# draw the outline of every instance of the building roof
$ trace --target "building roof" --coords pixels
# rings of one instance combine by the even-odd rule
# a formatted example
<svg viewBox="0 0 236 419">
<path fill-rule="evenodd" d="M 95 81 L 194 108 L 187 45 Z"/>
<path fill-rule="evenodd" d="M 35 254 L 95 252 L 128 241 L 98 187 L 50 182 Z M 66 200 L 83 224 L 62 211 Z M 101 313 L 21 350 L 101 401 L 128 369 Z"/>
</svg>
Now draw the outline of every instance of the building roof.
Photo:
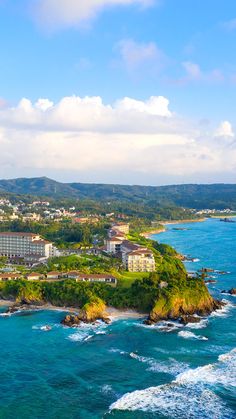
<svg viewBox="0 0 236 419">
<path fill-rule="evenodd" d="M 125 248 L 132 250 L 136 250 L 140 248 L 140 246 L 139 245 L 132 242 L 128 240 L 124 240 L 122 244 Z"/>
<path fill-rule="evenodd" d="M 140 255 L 145 254 L 152 255 L 153 257 L 153 252 L 151 250 L 142 248 L 143 249 L 138 249 L 130 252 L 129 255 Z"/>
<path fill-rule="evenodd" d="M 35 233 L 21 232 L 12 232 L 6 231 L 8 232 L 0 232 L 0 236 L 12 236 L 29 237 L 33 237 L 38 236 L 40 235 Z"/>
<path fill-rule="evenodd" d="M 107 242 L 123 242 L 123 239 L 119 237 L 111 237 L 113 238 L 109 238 L 108 237 Z"/>
<path fill-rule="evenodd" d="M 31 243 L 34 245 L 35 244 L 51 244 L 51 242 L 43 239 L 39 239 L 41 240 L 35 240 Z"/>
<path fill-rule="evenodd" d="M 0 277 L 1 279 L 8 278 L 19 278 L 23 275 L 16 273 L 2 273 L 1 275 L 0 273 Z"/>
<path fill-rule="evenodd" d="M 43 276 L 45 275 L 42 274 L 37 272 L 33 272 L 29 274 L 27 274 L 27 277 L 40 276 L 38 277 Z"/>
<path fill-rule="evenodd" d="M 71 272 L 67 272 L 68 277 L 70 275 L 79 275 L 79 272 L 77 271 L 69 271 Z"/>
</svg>

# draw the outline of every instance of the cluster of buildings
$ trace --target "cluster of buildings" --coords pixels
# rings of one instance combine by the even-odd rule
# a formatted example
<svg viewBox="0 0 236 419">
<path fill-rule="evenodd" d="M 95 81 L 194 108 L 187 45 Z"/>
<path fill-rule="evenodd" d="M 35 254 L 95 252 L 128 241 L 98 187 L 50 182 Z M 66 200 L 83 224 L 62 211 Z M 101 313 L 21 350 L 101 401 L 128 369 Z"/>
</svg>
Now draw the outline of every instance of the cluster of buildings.
<svg viewBox="0 0 236 419">
<path fill-rule="evenodd" d="M 129 232 L 129 224 L 120 222 L 113 225 L 113 227 L 109 230 L 108 234 L 108 238 L 106 240 L 106 249 L 107 253 L 121 257 L 123 265 L 125 269 L 131 272 L 152 272 L 156 270 L 155 259 L 152 251 L 151 250 L 140 245 L 127 240 L 127 236 Z"/>
<path fill-rule="evenodd" d="M 32 272 L 24 276 L 18 273 L 4 273 L 0 274 L 0 281 L 6 281 L 22 279 L 26 279 L 30 281 L 41 280 L 50 282 L 55 281 L 69 279 L 73 279 L 77 282 L 91 282 L 104 283 L 109 284 L 116 287 L 117 279 L 113 275 L 107 274 L 84 274 L 76 271 L 66 272 L 61 272 L 53 271 L 46 274 L 42 274 L 38 272 Z"/>
<path fill-rule="evenodd" d="M 227 208 L 225 209 L 220 209 L 222 210 L 214 209 L 207 209 L 199 210 L 195 213 L 198 215 L 207 215 L 224 214 L 228 215 L 235 213 L 235 211 L 230 210 L 232 209 Z"/>
</svg>

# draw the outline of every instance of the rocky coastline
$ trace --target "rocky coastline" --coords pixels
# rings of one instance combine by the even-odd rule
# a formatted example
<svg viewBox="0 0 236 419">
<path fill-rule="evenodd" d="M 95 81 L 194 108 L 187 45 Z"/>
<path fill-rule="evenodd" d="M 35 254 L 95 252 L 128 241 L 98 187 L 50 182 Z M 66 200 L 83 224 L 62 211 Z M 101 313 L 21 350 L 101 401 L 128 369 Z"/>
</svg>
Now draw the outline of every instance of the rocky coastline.
<svg viewBox="0 0 236 419">
<path fill-rule="evenodd" d="M 13 314 L 17 314 L 26 315 L 32 311 L 45 310 L 54 310 L 63 311 L 66 313 L 61 322 L 62 325 L 69 327 L 79 327 L 81 323 L 94 323 L 97 321 L 101 321 L 109 325 L 113 319 L 124 319 L 128 317 L 143 319 L 143 323 L 147 325 L 153 325 L 163 320 L 168 321 L 178 321 L 184 325 L 188 323 L 198 323 L 205 317 L 209 316 L 213 311 L 221 309 L 227 304 L 222 301 L 216 300 L 210 297 L 210 301 L 206 304 L 199 305 L 197 308 L 192 306 L 187 308 L 180 304 L 179 307 L 172 308 L 166 313 L 164 309 L 162 312 L 157 312 L 154 307 L 149 314 L 141 313 L 135 310 L 119 310 L 109 306 L 108 310 L 105 305 L 101 307 L 97 308 L 91 306 L 84 310 L 72 307 L 60 307 L 49 304 L 36 304 L 23 302 L 5 301 L 1 300 L 1 305 L 6 305 L 8 307 L 5 313 L 10 315 Z"/>
</svg>

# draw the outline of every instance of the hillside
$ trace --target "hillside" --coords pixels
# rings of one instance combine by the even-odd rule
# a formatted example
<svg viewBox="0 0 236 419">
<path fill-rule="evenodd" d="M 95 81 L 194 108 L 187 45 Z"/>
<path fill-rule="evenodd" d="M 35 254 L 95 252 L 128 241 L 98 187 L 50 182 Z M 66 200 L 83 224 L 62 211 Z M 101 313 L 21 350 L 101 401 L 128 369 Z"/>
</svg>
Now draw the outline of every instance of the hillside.
<svg viewBox="0 0 236 419">
<path fill-rule="evenodd" d="M 200 185 L 192 184 L 180 185 L 158 186 L 122 185 L 74 183 L 61 183 L 42 176 L 41 178 L 22 178 L 7 180 L 0 180 L 0 191 L 2 194 L 7 193 L 50 197 L 55 198 L 71 198 L 114 201 L 127 201 L 147 204 L 152 206 L 166 206 L 170 205 L 201 209 L 202 208 L 215 208 L 222 209 L 227 207 L 236 210 L 236 184 L 224 184 Z"/>
</svg>

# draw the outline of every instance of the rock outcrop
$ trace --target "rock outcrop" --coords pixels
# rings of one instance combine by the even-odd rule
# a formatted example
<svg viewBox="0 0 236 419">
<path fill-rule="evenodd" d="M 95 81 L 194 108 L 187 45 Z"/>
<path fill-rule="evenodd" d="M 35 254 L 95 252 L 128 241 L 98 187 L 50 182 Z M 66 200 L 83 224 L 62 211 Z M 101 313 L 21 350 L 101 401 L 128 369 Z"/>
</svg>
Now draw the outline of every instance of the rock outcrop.
<svg viewBox="0 0 236 419">
<path fill-rule="evenodd" d="M 64 325 L 70 327 L 77 326 L 82 322 L 87 323 L 92 323 L 96 321 L 97 320 L 101 320 L 108 324 L 111 321 L 105 311 L 106 306 L 104 302 L 101 299 L 97 298 L 95 299 L 94 299 L 90 302 L 84 305 L 82 309 L 81 310 L 80 309 L 78 314 L 69 314 L 60 322 Z"/>
<path fill-rule="evenodd" d="M 227 291 L 225 290 L 221 291 L 221 293 L 225 294 L 236 295 L 236 288 L 231 288 L 231 289 Z"/>
<path fill-rule="evenodd" d="M 225 304 L 222 302 L 214 299 L 209 293 L 207 289 L 204 284 L 200 290 L 196 289 L 174 290 L 168 293 L 163 292 L 156 301 L 152 310 L 151 311 L 147 320 L 147 324 L 152 324 L 157 322 L 161 320 L 176 319 L 182 319 L 183 322 L 198 321 L 194 315 L 202 316 L 206 316 L 215 310 L 222 308 Z"/>
</svg>

